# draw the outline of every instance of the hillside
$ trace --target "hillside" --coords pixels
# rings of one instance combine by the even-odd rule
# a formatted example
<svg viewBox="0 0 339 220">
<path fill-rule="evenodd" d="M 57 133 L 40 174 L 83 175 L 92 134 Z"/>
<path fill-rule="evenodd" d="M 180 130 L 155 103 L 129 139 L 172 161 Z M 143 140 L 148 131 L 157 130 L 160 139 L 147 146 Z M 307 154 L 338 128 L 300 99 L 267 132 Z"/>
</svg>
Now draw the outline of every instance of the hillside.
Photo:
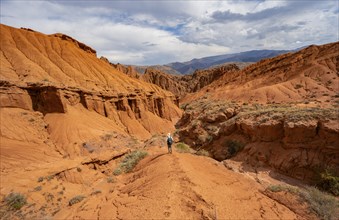
<svg viewBox="0 0 339 220">
<path fill-rule="evenodd" d="M 320 174 L 326 170 L 333 170 L 335 176 L 338 176 L 339 164 L 339 120 L 338 116 L 339 88 L 338 62 L 339 54 L 339 42 L 318 46 L 311 46 L 295 53 L 291 53 L 264 60 L 249 66 L 240 71 L 224 75 L 220 78 L 196 93 L 187 95 L 182 101 L 185 112 L 183 116 L 176 126 L 179 139 L 197 149 L 204 149 L 210 152 L 214 158 L 221 161 L 230 159 L 241 162 L 244 166 L 249 164 L 256 169 L 263 167 L 272 169 L 312 184 L 317 184 Z"/>
<path fill-rule="evenodd" d="M 338 70 L 339 42 L 318 46 L 311 46 L 294 53 L 290 53 L 267 59 L 261 61 L 232 74 L 226 74 L 221 78 L 199 92 L 186 99 L 191 100 L 200 97 L 208 91 L 211 91 L 210 96 L 218 100 L 223 99 L 252 103 L 271 103 L 312 102 L 318 103 L 324 105 L 327 103 L 333 103 L 337 100 L 338 88 Z"/>
<path fill-rule="evenodd" d="M 81 154 L 83 150 L 83 143 L 100 137 L 113 132 L 127 136 L 131 135 L 142 140 L 150 137 L 154 134 L 173 130 L 175 122 L 181 114 L 176 97 L 171 93 L 153 84 L 149 84 L 127 76 L 104 61 L 97 58 L 94 50 L 68 36 L 61 34 L 46 35 L 30 30 L 12 28 L 1 24 L 1 74 L 0 93 L 2 119 L 1 128 L 1 138 L 2 158 L 7 146 L 11 146 L 13 141 L 27 145 L 37 142 L 57 148 L 63 156 L 73 156 Z M 25 135 L 16 136 L 16 130 L 21 127 L 26 128 Z M 44 139 L 38 138 L 36 128 L 44 132 Z"/>
</svg>

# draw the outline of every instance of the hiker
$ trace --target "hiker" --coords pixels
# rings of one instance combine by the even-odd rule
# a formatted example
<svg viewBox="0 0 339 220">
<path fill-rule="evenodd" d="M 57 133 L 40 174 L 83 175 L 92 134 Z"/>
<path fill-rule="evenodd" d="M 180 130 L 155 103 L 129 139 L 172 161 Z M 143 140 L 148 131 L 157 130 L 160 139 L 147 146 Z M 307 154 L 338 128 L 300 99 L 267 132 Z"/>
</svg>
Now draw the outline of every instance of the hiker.
<svg viewBox="0 0 339 220">
<path fill-rule="evenodd" d="M 172 148 L 173 138 L 172 138 L 170 133 L 167 134 L 167 139 L 168 153 L 172 153 Z"/>
</svg>

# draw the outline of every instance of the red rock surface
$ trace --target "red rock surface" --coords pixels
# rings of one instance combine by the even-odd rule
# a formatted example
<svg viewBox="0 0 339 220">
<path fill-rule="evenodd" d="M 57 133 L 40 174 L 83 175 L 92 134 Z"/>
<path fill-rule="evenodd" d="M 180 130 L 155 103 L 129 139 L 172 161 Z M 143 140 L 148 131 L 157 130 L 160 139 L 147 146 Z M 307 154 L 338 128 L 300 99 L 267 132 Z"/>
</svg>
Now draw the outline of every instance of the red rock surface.
<svg viewBox="0 0 339 220">
<path fill-rule="evenodd" d="M 16 29 L 1 24 L 0 125 L 0 160 L 1 164 L 0 193 L 0 219 L 107 219 L 111 218 L 128 219 L 148 219 L 152 218 L 171 219 L 196 218 L 209 219 L 311 219 L 315 216 L 304 204 L 295 205 L 297 201 L 294 195 L 268 193 L 266 189 L 268 185 L 280 182 L 271 178 L 272 173 L 259 172 L 259 166 L 264 165 L 301 179 L 307 179 L 313 174 L 310 170 L 315 164 L 338 165 L 338 129 L 337 116 L 332 108 L 315 107 L 313 102 L 306 106 L 268 106 L 244 106 L 234 103 L 228 104 L 216 99 L 228 99 L 219 84 L 223 79 L 240 87 L 253 80 L 256 86 L 258 76 L 245 78 L 251 81 L 237 81 L 243 72 L 235 71 L 232 67 L 213 72 L 200 71 L 186 81 L 172 83 L 156 73 L 150 81 L 156 81 L 163 86 L 181 92 L 179 85 L 187 85 L 190 92 L 202 89 L 203 93 L 199 92 L 186 100 L 200 96 L 199 100 L 183 106 L 186 110 L 178 125 L 177 137 L 194 147 L 204 146 L 216 158 L 227 159 L 230 153 L 224 145 L 225 141 L 236 140 L 247 145 L 232 161 L 227 160 L 222 163 L 210 158 L 189 154 L 167 154 L 165 139 L 165 133 L 174 130 L 174 125 L 183 112 L 178 107 L 178 100 L 171 92 L 163 90 L 159 86 L 139 80 L 133 69 L 119 65 L 113 66 L 103 57 L 98 60 L 94 49 L 68 36 L 61 34 L 47 35 L 27 29 Z M 112 175 L 126 154 L 133 150 L 142 148 L 150 153 L 131 173 L 118 176 Z M 12 192 L 23 194 L 27 199 L 27 204 L 17 211 L 10 208 L 4 199 Z M 248 165 L 255 169 L 242 174 L 226 169 L 228 162 L 241 162 L 243 168 Z M 316 50 L 318 63 L 324 62 L 333 70 L 333 57 L 320 49 Z M 257 74 L 254 66 L 247 68 Z M 335 88 L 328 83 L 328 90 Z M 333 78 L 333 71 L 327 74 Z M 262 66 L 266 61 L 257 65 Z"/>
<path fill-rule="evenodd" d="M 247 67 L 241 71 L 223 75 L 221 78 L 194 94 L 188 94 L 184 99 L 185 113 L 177 125 L 180 140 L 193 146 L 197 149 L 207 149 L 218 161 L 234 157 L 234 151 L 240 152 L 234 159 L 253 166 L 267 166 L 301 180 L 313 182 L 321 169 L 330 169 L 339 170 L 339 125 L 338 110 L 339 78 L 338 72 L 339 42 L 320 46 L 312 46 L 293 54 L 288 54 L 265 60 Z"/>
</svg>

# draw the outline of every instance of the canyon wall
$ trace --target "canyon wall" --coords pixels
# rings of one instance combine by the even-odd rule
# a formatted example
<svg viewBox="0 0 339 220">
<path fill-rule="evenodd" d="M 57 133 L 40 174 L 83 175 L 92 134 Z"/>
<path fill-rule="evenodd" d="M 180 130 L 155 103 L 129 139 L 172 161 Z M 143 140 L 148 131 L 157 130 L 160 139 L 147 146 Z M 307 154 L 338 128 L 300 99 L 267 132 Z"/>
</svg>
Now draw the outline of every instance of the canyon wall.
<svg viewBox="0 0 339 220">
<path fill-rule="evenodd" d="M 248 164 L 256 168 L 266 166 L 270 167 L 280 172 L 302 180 L 311 181 L 314 179 L 319 171 L 328 168 L 338 170 L 339 166 L 339 130 L 338 121 L 339 119 L 336 108 L 328 108 L 326 109 L 314 107 L 310 108 L 304 108 L 287 105 L 283 106 L 279 105 L 266 105 L 244 106 L 234 103 L 222 101 L 212 103 L 203 99 L 185 106 L 185 113 L 177 125 L 177 131 L 180 141 L 184 142 L 196 149 L 205 149 L 216 159 L 220 161 L 230 159 L 242 161 L 244 165 Z"/>
</svg>

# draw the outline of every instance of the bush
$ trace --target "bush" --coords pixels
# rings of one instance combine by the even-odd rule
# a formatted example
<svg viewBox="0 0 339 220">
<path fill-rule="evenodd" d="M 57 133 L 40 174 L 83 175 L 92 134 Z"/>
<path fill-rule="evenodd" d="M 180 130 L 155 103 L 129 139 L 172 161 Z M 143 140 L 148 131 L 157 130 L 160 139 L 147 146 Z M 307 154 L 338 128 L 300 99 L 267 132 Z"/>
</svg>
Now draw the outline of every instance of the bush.
<svg viewBox="0 0 339 220">
<path fill-rule="evenodd" d="M 226 140 L 225 144 L 228 149 L 229 157 L 233 157 L 234 156 L 240 151 L 244 148 L 244 144 L 240 142 L 233 140 Z"/>
<path fill-rule="evenodd" d="M 197 155 L 210 157 L 210 153 L 206 150 L 202 149 L 196 152 Z"/>
<path fill-rule="evenodd" d="M 286 191 L 296 194 L 300 192 L 299 191 L 297 188 L 294 188 L 289 186 L 281 185 L 271 185 L 267 187 L 267 189 L 273 192 L 277 192 Z"/>
<path fill-rule="evenodd" d="M 335 197 L 320 191 L 317 189 L 313 187 L 307 187 L 306 189 L 300 190 L 297 188 L 292 187 L 288 186 L 278 185 L 272 185 L 268 187 L 267 188 L 267 189 L 273 192 L 287 191 L 296 195 L 301 199 L 306 202 L 311 210 L 317 214 L 320 219 L 324 219 L 328 220 L 335 219 L 336 216 L 339 210 L 338 209 L 339 205 L 338 202 Z"/>
<path fill-rule="evenodd" d="M 35 191 L 41 191 L 42 190 L 42 186 L 38 186 L 36 187 L 35 187 L 33 191 L 37 192 Z"/>
<path fill-rule="evenodd" d="M 17 210 L 21 209 L 27 202 L 25 196 L 19 193 L 10 193 L 10 194 L 6 196 L 4 200 L 7 205 L 12 209 Z"/>
<path fill-rule="evenodd" d="M 300 195 L 309 205 L 312 210 L 322 219 L 330 220 L 332 219 L 336 219 L 336 215 L 338 211 L 338 203 L 334 197 L 322 192 L 317 189 L 313 187 L 308 187 L 307 190 L 301 192 Z"/>
<path fill-rule="evenodd" d="M 284 188 L 280 185 L 270 185 L 270 187 L 269 185 L 267 189 L 273 192 L 279 192 L 284 190 Z"/>
<path fill-rule="evenodd" d="M 113 172 L 114 175 L 119 175 L 123 172 L 127 173 L 132 171 L 134 167 L 138 164 L 138 162 L 148 155 L 148 153 L 144 151 L 142 151 L 136 150 L 138 151 L 134 151 L 125 156 L 123 160 L 120 164 L 118 168 L 116 168 Z"/>
<path fill-rule="evenodd" d="M 181 142 L 179 142 L 179 143 L 175 145 L 177 152 L 182 153 L 190 153 L 192 151 L 190 147 L 187 145 Z"/>
<path fill-rule="evenodd" d="M 118 167 L 113 171 L 113 175 L 117 176 L 121 174 L 122 172 L 121 168 L 119 167 Z"/>
<path fill-rule="evenodd" d="M 107 183 L 114 183 L 115 182 L 115 178 L 111 176 L 107 178 Z"/>
<path fill-rule="evenodd" d="M 85 197 L 86 199 L 86 197 L 82 195 L 78 195 L 74 197 L 69 201 L 69 205 L 71 206 L 82 201 Z"/>
<path fill-rule="evenodd" d="M 320 173 L 319 179 L 317 185 L 317 186 L 320 189 L 325 191 L 331 193 L 336 196 L 339 196 L 339 177 L 334 171 L 329 169 L 325 169 L 324 171 Z"/>
</svg>

